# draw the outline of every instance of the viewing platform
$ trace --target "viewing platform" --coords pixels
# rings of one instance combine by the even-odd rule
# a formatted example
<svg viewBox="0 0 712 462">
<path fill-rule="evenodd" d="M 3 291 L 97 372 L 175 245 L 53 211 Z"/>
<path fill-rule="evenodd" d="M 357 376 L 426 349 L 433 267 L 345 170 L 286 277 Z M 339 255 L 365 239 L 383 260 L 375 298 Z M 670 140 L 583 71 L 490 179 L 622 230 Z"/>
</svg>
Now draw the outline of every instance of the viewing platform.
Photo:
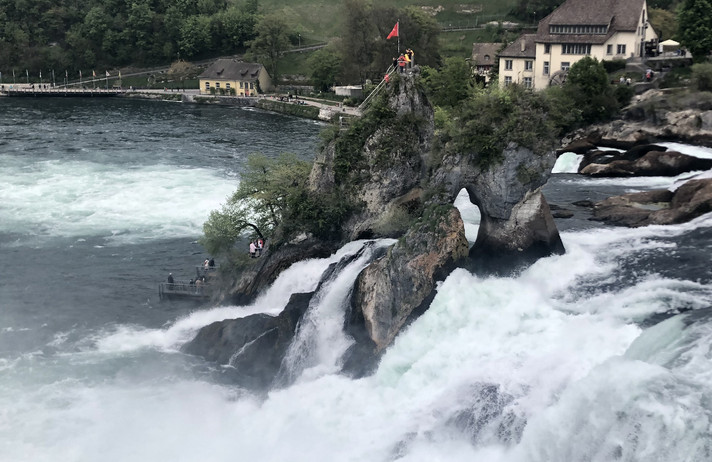
<svg viewBox="0 0 712 462">
<path fill-rule="evenodd" d="M 160 300 L 173 299 L 193 299 L 197 301 L 209 300 L 213 291 L 213 286 L 211 282 L 215 275 L 218 268 L 218 266 L 206 267 L 202 266 L 195 266 L 196 272 L 196 280 L 188 281 L 160 282 L 158 288 Z M 202 278 L 205 280 L 197 281 Z"/>
<path fill-rule="evenodd" d="M 39 84 L 34 88 L 26 86 L 21 86 L 3 85 L 0 89 L 0 96 L 17 97 L 112 97 L 126 92 L 122 89 L 81 88 L 50 88 L 49 84 L 44 88 Z"/>
</svg>

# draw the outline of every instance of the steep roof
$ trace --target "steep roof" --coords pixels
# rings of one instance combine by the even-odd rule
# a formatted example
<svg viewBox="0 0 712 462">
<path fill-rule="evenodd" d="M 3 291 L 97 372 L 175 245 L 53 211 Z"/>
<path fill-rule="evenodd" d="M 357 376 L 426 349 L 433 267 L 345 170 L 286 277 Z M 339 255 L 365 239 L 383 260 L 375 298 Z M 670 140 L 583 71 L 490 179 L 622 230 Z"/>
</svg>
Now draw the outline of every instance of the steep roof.
<svg viewBox="0 0 712 462">
<path fill-rule="evenodd" d="M 489 65 L 493 65 L 497 54 L 497 52 L 502 45 L 501 43 L 473 43 L 472 59 L 472 63 L 476 65 L 484 66 Z M 485 58 L 489 56 L 489 60 Z"/>
<path fill-rule="evenodd" d="M 501 57 L 524 58 L 530 58 L 534 59 L 536 56 L 535 39 L 537 34 L 523 34 L 511 44 L 504 49 L 499 55 Z"/>
<path fill-rule="evenodd" d="M 201 79 L 228 80 L 239 80 L 254 79 L 258 77 L 260 72 L 263 67 L 260 63 L 247 63 L 239 61 L 235 59 L 218 59 L 203 72 L 198 78 Z"/>
<path fill-rule="evenodd" d="M 636 31 L 645 0 L 568 0 L 539 22 L 537 32 L 537 42 L 544 43 L 560 43 L 564 41 L 568 43 L 588 43 L 597 44 L 605 42 L 608 38 L 616 32 L 627 31 Z M 549 34 L 551 25 L 583 25 L 608 26 L 607 34 Z"/>
</svg>

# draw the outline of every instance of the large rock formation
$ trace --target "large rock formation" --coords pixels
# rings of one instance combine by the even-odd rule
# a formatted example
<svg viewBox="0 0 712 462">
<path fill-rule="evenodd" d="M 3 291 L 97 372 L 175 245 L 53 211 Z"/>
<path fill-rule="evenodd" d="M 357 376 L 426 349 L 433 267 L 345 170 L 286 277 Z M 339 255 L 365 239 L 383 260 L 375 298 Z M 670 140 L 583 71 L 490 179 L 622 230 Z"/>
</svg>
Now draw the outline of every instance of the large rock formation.
<svg viewBox="0 0 712 462">
<path fill-rule="evenodd" d="M 413 73 L 394 78 L 386 90 L 386 95 L 360 120 L 328 141 L 317 156 L 309 178 L 309 190 L 314 194 L 335 195 L 352 204 L 352 213 L 340 224 L 341 238 L 325 241 L 309 236 L 281 235 L 254 265 L 242 275 L 234 286 L 233 301 L 243 302 L 256 295 L 284 269 L 299 258 L 315 257 L 333 251 L 348 241 L 362 238 L 399 237 L 385 256 L 373 262 L 362 271 L 355 284 L 345 328 L 357 340 L 346 361 L 346 368 L 357 375 L 367 371 L 357 363 L 373 358 L 389 345 L 407 323 L 426 309 L 432 299 L 437 281 L 445 278 L 456 266 L 472 267 L 472 261 L 496 261 L 508 263 L 507 268 L 564 250 L 548 206 L 540 190 L 548 178 L 555 160 L 553 140 L 537 141 L 536 148 L 525 147 L 515 142 L 504 143 L 496 156 L 485 159 L 476 146 L 463 149 L 441 144 L 434 150 L 435 133 L 432 109 L 418 84 L 416 67 Z M 474 246 L 469 250 L 459 212 L 451 205 L 463 187 L 481 211 L 480 231 Z"/>
</svg>

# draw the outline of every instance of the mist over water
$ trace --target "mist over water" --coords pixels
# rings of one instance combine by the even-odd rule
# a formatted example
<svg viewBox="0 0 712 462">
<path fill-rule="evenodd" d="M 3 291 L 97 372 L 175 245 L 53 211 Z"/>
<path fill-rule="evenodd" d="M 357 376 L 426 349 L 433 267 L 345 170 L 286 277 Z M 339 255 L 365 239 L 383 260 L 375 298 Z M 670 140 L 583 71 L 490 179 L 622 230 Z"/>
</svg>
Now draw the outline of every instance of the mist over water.
<svg viewBox="0 0 712 462">
<path fill-rule="evenodd" d="M 39 104 L 30 100 L 0 102 L 0 127 L 9 134 L 0 143 L 0 256 L 5 264 L 0 268 L 0 461 L 224 461 L 239 460 L 438 461 L 708 461 L 712 452 L 712 381 L 709 346 L 712 341 L 712 267 L 712 217 L 708 214 L 688 224 L 630 229 L 599 226 L 577 210 L 574 219 L 557 221 L 567 254 L 543 259 L 512 277 L 481 277 L 458 269 L 442 282 L 429 310 L 396 339 L 372 376 L 356 381 L 334 373 L 334 363 L 349 341 L 340 330 L 349 285 L 365 262 L 357 260 L 324 287 L 295 346 L 290 369 L 298 378 L 294 385 L 256 396 L 229 383 L 230 370 L 180 353 L 179 348 L 207 323 L 258 313 L 277 314 L 295 292 L 313 291 L 328 266 L 362 250 L 364 242 L 350 243 L 328 258 L 297 262 L 250 306 L 197 307 L 191 304 L 157 302 L 156 285 L 169 271 L 187 279 L 206 255 L 196 242 L 203 221 L 236 187 L 244 157 L 258 145 L 270 156 L 287 149 L 309 158 L 316 148 L 318 124 L 254 111 L 138 101 L 61 101 Z M 596 181 L 560 172 L 543 188 L 549 202 L 569 208 L 573 201 L 674 184 L 674 179 Z M 470 242 L 476 235 L 480 214 L 463 193 L 457 199 Z"/>
</svg>

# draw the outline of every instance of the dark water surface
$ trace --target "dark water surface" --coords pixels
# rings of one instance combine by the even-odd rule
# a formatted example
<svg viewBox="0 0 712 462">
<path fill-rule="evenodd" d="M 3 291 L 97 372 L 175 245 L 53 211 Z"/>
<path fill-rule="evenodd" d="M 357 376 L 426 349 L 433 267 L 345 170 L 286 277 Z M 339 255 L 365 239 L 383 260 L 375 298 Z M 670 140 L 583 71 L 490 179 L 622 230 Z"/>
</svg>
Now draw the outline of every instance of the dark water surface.
<svg viewBox="0 0 712 462">
<path fill-rule="evenodd" d="M 0 302 L 0 353 L 29 351 L 43 347 L 59 332 L 74 330 L 75 336 L 107 323 L 134 324 L 157 327 L 196 307 L 192 303 L 158 301 L 157 284 L 172 271 L 177 279 L 190 279 L 207 254 L 196 241 L 209 211 L 218 208 L 235 186 L 248 154 L 258 152 L 271 156 L 290 151 L 311 160 L 317 147 L 319 123 L 256 110 L 122 99 L 1 99 L 0 104 Z"/>
</svg>

